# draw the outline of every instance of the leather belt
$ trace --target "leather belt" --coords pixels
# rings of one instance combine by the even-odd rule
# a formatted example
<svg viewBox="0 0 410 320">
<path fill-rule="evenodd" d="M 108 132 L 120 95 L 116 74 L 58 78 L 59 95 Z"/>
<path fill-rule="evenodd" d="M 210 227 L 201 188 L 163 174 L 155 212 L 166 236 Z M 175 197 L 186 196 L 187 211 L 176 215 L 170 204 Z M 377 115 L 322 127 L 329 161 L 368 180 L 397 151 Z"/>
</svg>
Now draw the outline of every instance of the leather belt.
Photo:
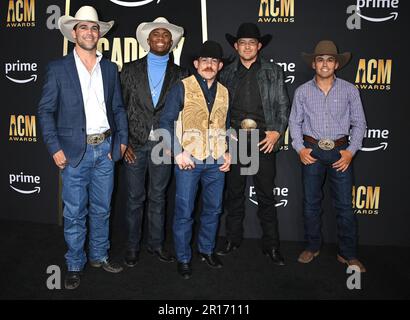
<svg viewBox="0 0 410 320">
<path fill-rule="evenodd" d="M 348 138 L 345 136 L 336 140 L 326 139 L 317 140 L 310 136 L 304 135 L 303 136 L 303 140 L 318 145 L 320 149 L 325 150 L 331 150 L 336 147 L 342 146 L 348 142 Z"/>
<path fill-rule="evenodd" d="M 92 145 L 97 145 L 101 144 L 104 140 L 110 136 L 111 136 L 111 130 L 109 129 L 103 133 L 97 134 L 93 134 L 87 135 L 87 144 Z"/>
</svg>

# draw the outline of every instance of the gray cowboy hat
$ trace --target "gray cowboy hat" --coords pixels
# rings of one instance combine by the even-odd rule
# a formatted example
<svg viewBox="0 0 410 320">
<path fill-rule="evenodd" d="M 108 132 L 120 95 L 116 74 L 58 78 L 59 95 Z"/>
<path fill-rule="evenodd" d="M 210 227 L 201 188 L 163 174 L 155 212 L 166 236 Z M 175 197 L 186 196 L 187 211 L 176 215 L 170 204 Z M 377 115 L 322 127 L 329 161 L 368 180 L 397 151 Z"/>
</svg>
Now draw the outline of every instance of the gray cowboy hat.
<svg viewBox="0 0 410 320">
<path fill-rule="evenodd" d="M 350 52 L 346 52 L 339 54 L 336 46 L 333 41 L 327 40 L 322 40 L 317 44 L 315 48 L 314 53 L 302 53 L 302 57 L 309 66 L 311 66 L 313 61 L 316 56 L 324 55 L 328 55 L 333 56 L 335 57 L 339 64 L 339 69 L 346 65 L 349 61 L 351 57 L 351 53 Z"/>
</svg>

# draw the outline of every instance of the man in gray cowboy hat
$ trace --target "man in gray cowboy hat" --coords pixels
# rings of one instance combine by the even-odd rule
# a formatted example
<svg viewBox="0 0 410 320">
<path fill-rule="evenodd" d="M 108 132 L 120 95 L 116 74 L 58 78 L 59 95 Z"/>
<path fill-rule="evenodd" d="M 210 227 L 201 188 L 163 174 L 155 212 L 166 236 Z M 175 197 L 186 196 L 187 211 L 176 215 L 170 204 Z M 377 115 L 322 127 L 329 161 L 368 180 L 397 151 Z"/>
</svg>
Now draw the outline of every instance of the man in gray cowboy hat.
<svg viewBox="0 0 410 320">
<path fill-rule="evenodd" d="M 251 155 L 251 161 L 259 161 L 259 170 L 253 176 L 258 202 L 258 215 L 263 231 L 262 241 L 263 253 L 269 257 L 277 265 L 284 265 L 284 260 L 279 249 L 280 244 L 278 226 L 278 222 L 273 192 L 275 172 L 275 154 L 279 149 L 288 120 L 290 105 L 285 85 L 283 71 L 279 66 L 266 60 L 260 56 L 260 50 L 268 44 L 272 37 L 268 35 L 261 36 L 257 25 L 253 23 L 243 23 L 238 29 L 236 37 L 226 33 L 226 40 L 234 47 L 238 54 L 237 58 L 221 72 L 220 81 L 228 88 L 230 95 L 230 109 L 231 127 L 236 130 L 243 129 L 247 130 L 254 129 L 258 130 L 259 138 L 258 142 L 259 152 L 255 155 Z M 243 222 L 245 211 L 245 198 L 244 193 L 246 186 L 247 176 L 241 174 L 241 169 L 246 164 L 238 162 L 238 164 L 233 164 L 230 171 L 227 175 L 227 197 L 226 234 L 227 240 L 223 247 L 216 253 L 220 255 L 227 255 L 239 247 L 243 236 Z M 241 146 L 241 134 L 237 145 Z M 253 150 L 252 146 L 248 144 L 248 149 Z M 244 139 L 249 139 L 245 134 Z M 251 138 L 249 144 L 253 143 Z"/>
<path fill-rule="evenodd" d="M 122 271 L 122 267 L 108 259 L 109 239 L 109 222 L 111 197 L 114 183 L 114 162 L 122 158 L 128 143 L 127 119 L 123 104 L 117 67 L 115 64 L 104 58 L 96 48 L 98 40 L 110 30 L 114 22 L 100 22 L 95 8 L 88 6 L 82 6 L 73 17 L 65 15 L 58 20 L 60 30 L 65 37 L 75 44 L 74 50 L 65 57 L 49 64 L 47 68 L 47 75 L 38 109 L 38 114 L 45 143 L 57 167 L 61 169 L 62 185 L 62 197 L 64 204 L 64 235 L 68 250 L 65 256 L 68 272 L 65 278 L 65 288 L 74 289 L 79 286 L 81 273 L 87 260 L 84 245 L 87 234 L 87 214 L 89 229 L 89 259 L 92 267 L 102 267 L 106 272 L 117 273 Z"/>
<path fill-rule="evenodd" d="M 302 163 L 302 172 L 304 192 L 304 219 L 306 247 L 297 260 L 301 263 L 309 263 L 319 255 L 321 243 L 321 213 L 322 189 L 327 175 L 330 181 L 333 200 L 336 210 L 336 216 L 338 231 L 338 248 L 337 260 L 345 264 L 357 266 L 361 272 L 365 272 L 365 267 L 357 258 L 357 231 L 356 220 L 352 207 L 352 197 L 353 175 L 351 163 L 353 157 L 361 147 L 366 127 L 366 121 L 358 90 L 354 85 L 335 76 L 335 71 L 346 65 L 350 58 L 351 54 L 347 52 L 339 54 L 335 45 L 332 41 L 322 40 L 316 46 L 313 54 L 301 54 L 307 64 L 315 70 L 315 75 L 313 79 L 298 87 L 295 93 L 289 122 L 292 145 L 299 155 Z"/>
<path fill-rule="evenodd" d="M 124 65 L 121 74 L 121 79 L 124 101 L 127 109 L 129 126 L 129 145 L 124 156 L 127 187 L 126 220 L 128 237 L 124 259 L 127 266 L 132 267 L 136 265 L 139 259 L 142 225 L 146 194 L 145 186 L 147 173 L 149 177 L 148 192 L 148 252 L 163 262 L 171 262 L 175 260 L 164 248 L 165 204 L 166 192 L 171 173 L 171 165 L 163 163 L 157 164 L 151 156 L 152 151 L 160 142 L 153 131 L 158 129 L 159 119 L 164 107 L 165 99 L 169 90 L 172 85 L 187 75 L 186 71 L 175 64 L 171 53 L 181 40 L 184 31 L 182 27 L 169 23 L 166 18 L 158 17 L 152 22 L 143 22 L 137 27 L 136 34 L 139 45 L 148 52 L 147 56 Z"/>
</svg>

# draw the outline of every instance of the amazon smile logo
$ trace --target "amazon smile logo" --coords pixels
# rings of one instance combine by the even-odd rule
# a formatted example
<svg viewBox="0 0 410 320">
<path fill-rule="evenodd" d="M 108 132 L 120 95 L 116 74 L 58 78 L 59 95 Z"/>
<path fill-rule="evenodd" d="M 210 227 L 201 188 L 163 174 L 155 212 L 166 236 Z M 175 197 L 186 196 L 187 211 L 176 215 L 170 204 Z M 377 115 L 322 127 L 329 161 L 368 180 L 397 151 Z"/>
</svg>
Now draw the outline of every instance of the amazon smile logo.
<svg viewBox="0 0 410 320">
<path fill-rule="evenodd" d="M 129 7 L 134 7 L 143 6 L 152 2 L 156 1 L 157 5 L 160 1 L 161 0 L 149 0 L 131 1 L 112 0 L 109 1 L 120 6 Z"/>
<path fill-rule="evenodd" d="M 10 63 L 5 63 L 5 75 L 7 79 L 15 83 L 24 84 L 33 81 L 34 83 L 37 79 L 37 63 L 33 63 L 21 62 L 18 59 L 16 62 Z"/>
<path fill-rule="evenodd" d="M 27 175 L 22 172 L 19 173 L 21 174 L 9 174 L 9 184 L 10 188 L 19 193 L 24 194 L 29 194 L 40 193 L 41 189 L 40 185 L 39 187 L 40 182 L 40 178 L 39 176 Z"/>
<path fill-rule="evenodd" d="M 284 188 L 276 187 L 273 190 L 273 194 L 275 198 L 280 197 L 288 197 L 288 192 L 289 192 L 288 188 Z M 250 185 L 249 190 L 249 199 L 253 204 L 258 205 L 258 202 L 256 198 L 256 194 L 255 187 Z M 280 206 L 286 207 L 288 203 L 288 199 L 281 199 L 276 202 L 275 206 L 278 207 L 282 207 Z"/>
<path fill-rule="evenodd" d="M 396 20 L 398 16 L 398 11 L 390 11 L 387 16 L 381 17 L 372 17 L 365 15 L 363 11 L 365 11 L 368 9 L 384 9 L 384 11 L 387 9 L 394 10 L 398 9 L 399 0 L 357 0 L 356 7 L 356 14 L 363 19 L 372 22 L 382 22 L 387 21 L 392 19 Z"/>
<path fill-rule="evenodd" d="M 367 129 L 364 138 L 365 138 L 364 143 L 365 141 L 367 145 L 367 141 L 376 139 L 379 140 L 381 139 L 386 140 L 389 138 L 389 130 L 385 129 L 384 130 L 378 129 Z M 376 144 L 372 143 L 372 146 L 363 146 L 361 149 L 362 151 L 369 152 L 381 150 L 382 151 L 386 150 L 388 146 L 388 142 L 384 141 L 383 141 L 378 144 Z"/>
<path fill-rule="evenodd" d="M 347 7 L 346 12 L 348 15 L 346 22 L 346 27 L 350 30 L 359 30 L 362 28 L 361 24 L 363 19 L 364 20 L 374 23 L 381 23 L 389 21 L 393 21 L 397 20 L 399 14 L 398 9 L 399 4 L 399 0 L 357 0 L 355 4 L 350 5 Z"/>
</svg>

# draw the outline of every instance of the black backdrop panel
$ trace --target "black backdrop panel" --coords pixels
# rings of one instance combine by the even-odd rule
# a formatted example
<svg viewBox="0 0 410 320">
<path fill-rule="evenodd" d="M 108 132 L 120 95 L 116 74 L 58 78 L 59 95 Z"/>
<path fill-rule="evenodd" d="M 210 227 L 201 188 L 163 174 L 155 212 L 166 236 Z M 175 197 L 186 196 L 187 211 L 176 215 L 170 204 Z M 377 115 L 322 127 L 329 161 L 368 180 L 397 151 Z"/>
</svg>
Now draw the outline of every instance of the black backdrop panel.
<svg viewBox="0 0 410 320">
<path fill-rule="evenodd" d="M 115 28 L 100 42 L 99 49 L 121 67 L 123 63 L 140 58 L 143 54 L 136 41 L 135 31 L 138 24 L 162 16 L 185 28 L 185 39 L 174 54 L 177 62 L 190 68 L 192 57 L 205 38 L 219 41 L 223 45 L 226 56 L 232 56 L 234 51 L 225 40 L 225 33 L 235 34 L 239 24 L 246 21 L 258 23 L 263 35 L 270 32 L 274 38 L 262 52 L 263 56 L 284 67 L 290 98 L 298 86 L 313 77 L 313 72 L 301 59 L 300 52 L 312 52 L 316 43 L 322 39 L 334 40 L 341 51 L 352 51 L 352 61 L 338 72 L 338 76 L 357 85 L 360 89 L 368 124 L 368 128 L 363 150 L 357 154 L 354 162 L 355 178 L 353 204 L 359 223 L 360 244 L 410 245 L 410 235 L 407 231 L 410 221 L 406 199 L 410 172 L 407 166 L 405 136 L 406 121 L 405 76 L 409 69 L 403 38 L 405 31 L 409 29 L 407 17 L 408 2 L 395 0 L 382 1 L 258 0 L 191 1 L 185 0 L 121 1 L 136 6 L 124 6 L 108 0 L 103 1 L 61 0 L 50 1 L 20 0 L 2 0 L 0 8 L 0 35 L 2 42 L 1 64 L 3 72 L 0 82 L 3 99 L 0 110 L 0 127 L 3 134 L 0 142 L 3 152 L 0 190 L 5 200 L 0 213 L 0 218 L 56 223 L 58 219 L 58 172 L 41 139 L 36 114 L 46 63 L 73 49 L 70 43 L 65 50 L 63 38 L 56 26 L 57 18 L 68 10 L 72 16 L 80 6 L 88 4 L 96 7 L 102 21 L 115 20 Z M 287 133 L 285 146 L 277 158 L 276 196 L 278 203 L 281 238 L 285 240 L 303 240 L 302 193 L 299 158 L 292 148 Z M 246 204 L 245 237 L 260 237 L 261 232 L 256 213 L 256 196 L 249 178 Z M 337 234 L 335 214 L 326 184 L 323 208 L 323 233 L 325 241 L 334 242 Z M 125 205 L 125 181 L 120 163 L 117 169 L 116 187 L 113 199 L 114 216 L 122 221 Z M 168 194 L 168 226 L 172 220 L 174 185 L 172 180 Z M 204 31 L 202 27 L 202 14 L 206 12 L 207 17 Z M 221 221 L 221 234 L 224 235 L 224 217 Z"/>
</svg>

